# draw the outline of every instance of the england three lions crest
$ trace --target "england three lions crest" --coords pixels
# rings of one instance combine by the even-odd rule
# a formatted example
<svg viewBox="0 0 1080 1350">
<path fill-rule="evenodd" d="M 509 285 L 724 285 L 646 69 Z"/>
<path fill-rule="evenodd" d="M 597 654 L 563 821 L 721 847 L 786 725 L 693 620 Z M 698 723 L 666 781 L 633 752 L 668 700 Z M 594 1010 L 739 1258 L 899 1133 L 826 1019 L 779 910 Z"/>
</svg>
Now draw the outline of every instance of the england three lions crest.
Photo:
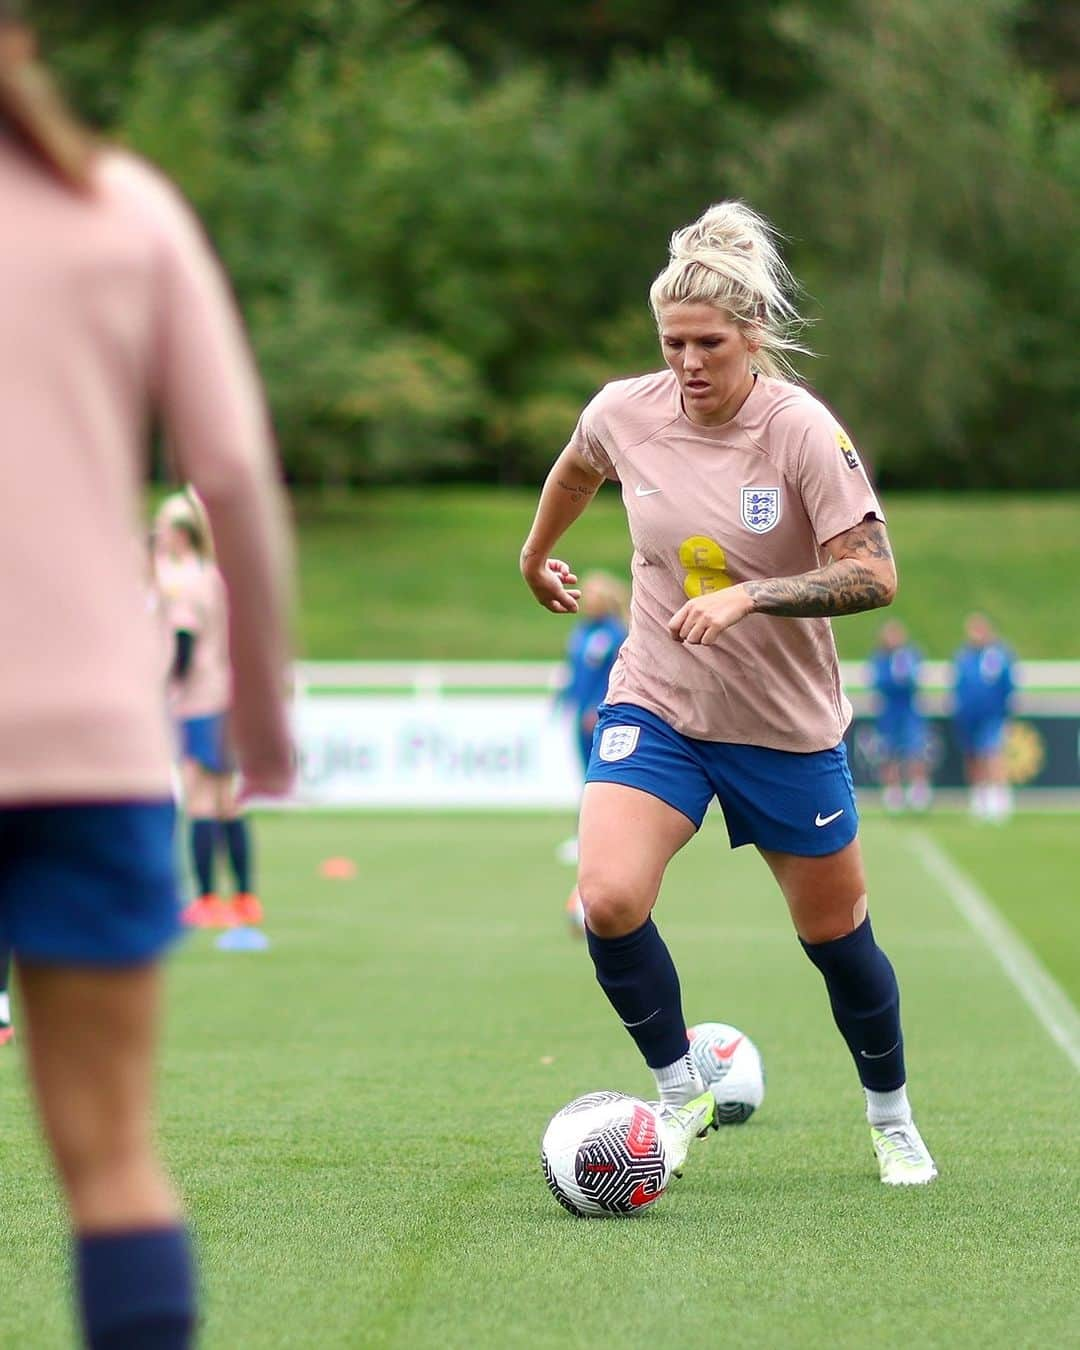
<svg viewBox="0 0 1080 1350">
<path fill-rule="evenodd" d="M 781 514 L 780 488 L 742 487 L 741 492 L 741 520 L 753 533 L 762 534 L 771 531 L 779 522 Z"/>
</svg>

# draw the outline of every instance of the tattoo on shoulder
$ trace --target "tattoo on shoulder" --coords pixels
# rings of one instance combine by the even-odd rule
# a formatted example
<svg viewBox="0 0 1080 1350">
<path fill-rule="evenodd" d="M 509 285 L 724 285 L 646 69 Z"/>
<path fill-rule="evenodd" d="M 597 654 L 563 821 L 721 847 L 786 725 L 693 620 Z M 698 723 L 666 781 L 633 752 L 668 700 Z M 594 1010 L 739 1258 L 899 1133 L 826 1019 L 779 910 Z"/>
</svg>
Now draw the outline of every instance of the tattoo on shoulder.
<svg viewBox="0 0 1080 1350">
<path fill-rule="evenodd" d="M 881 560 L 892 559 L 892 552 L 884 522 L 869 515 L 861 523 L 845 533 L 842 538 L 848 556 L 869 558 Z"/>
<path fill-rule="evenodd" d="M 556 480 L 557 486 L 570 494 L 576 504 L 594 495 L 597 491 L 599 485 L 574 484 L 560 478 Z"/>
</svg>

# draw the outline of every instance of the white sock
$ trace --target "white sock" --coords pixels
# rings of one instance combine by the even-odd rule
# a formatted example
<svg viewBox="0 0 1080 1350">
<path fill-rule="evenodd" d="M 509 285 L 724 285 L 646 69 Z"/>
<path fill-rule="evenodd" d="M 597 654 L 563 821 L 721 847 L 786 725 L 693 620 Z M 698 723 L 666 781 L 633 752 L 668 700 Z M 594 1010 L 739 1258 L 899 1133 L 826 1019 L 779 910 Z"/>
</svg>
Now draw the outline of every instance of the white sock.
<svg viewBox="0 0 1080 1350">
<path fill-rule="evenodd" d="M 904 807 L 904 797 L 902 787 L 891 783 L 883 789 L 883 804 L 886 811 L 891 812 L 901 812 Z"/>
<path fill-rule="evenodd" d="M 923 811 L 929 808 L 932 798 L 932 790 L 927 782 L 912 783 L 907 790 L 907 800 L 912 809 L 918 811 Z"/>
<path fill-rule="evenodd" d="M 692 1059 L 688 1052 L 670 1065 L 652 1069 L 656 1083 L 660 1101 L 668 1105 L 681 1106 L 692 1100 L 703 1092 L 705 1088 L 704 1082 Z"/>
<path fill-rule="evenodd" d="M 993 785 L 988 789 L 987 806 L 987 813 L 992 819 L 999 820 L 1005 819 L 1011 814 L 1013 805 L 1011 788 L 1007 785 Z"/>
<path fill-rule="evenodd" d="M 10 997 L 7 991 L 0 992 L 0 1024 L 10 1024 L 11 1019 L 10 1008 Z"/>
<path fill-rule="evenodd" d="M 911 1124 L 912 1114 L 906 1091 L 906 1085 L 902 1085 L 892 1092 L 881 1092 L 864 1088 L 867 1105 L 867 1119 L 870 1125 L 877 1126 L 896 1124 Z"/>
</svg>

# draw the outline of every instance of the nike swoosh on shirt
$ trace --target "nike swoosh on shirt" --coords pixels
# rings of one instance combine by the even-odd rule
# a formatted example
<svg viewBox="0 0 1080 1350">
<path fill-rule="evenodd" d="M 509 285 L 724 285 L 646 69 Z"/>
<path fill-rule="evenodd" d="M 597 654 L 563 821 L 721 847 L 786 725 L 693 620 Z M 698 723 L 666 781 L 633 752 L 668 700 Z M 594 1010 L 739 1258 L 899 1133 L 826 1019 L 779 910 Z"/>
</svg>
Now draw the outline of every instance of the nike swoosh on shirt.
<svg viewBox="0 0 1080 1350">
<path fill-rule="evenodd" d="M 645 488 L 640 482 L 635 489 L 635 495 L 639 497 L 644 497 L 649 495 L 653 495 L 662 491 L 660 488 Z"/>
<path fill-rule="evenodd" d="M 815 818 L 815 825 L 820 828 L 827 825 L 841 816 L 844 812 L 844 808 L 842 808 L 826 817 L 822 817 L 819 811 Z"/>
</svg>

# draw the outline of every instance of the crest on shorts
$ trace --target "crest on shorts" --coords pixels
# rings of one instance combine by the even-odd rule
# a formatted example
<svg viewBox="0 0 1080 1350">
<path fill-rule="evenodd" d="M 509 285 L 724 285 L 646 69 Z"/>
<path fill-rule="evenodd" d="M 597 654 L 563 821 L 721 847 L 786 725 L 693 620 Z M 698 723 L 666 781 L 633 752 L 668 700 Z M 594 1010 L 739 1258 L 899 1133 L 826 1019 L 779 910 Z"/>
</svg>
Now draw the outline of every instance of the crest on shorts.
<svg viewBox="0 0 1080 1350">
<path fill-rule="evenodd" d="M 624 759 L 632 754 L 638 743 L 641 728 L 635 725 L 618 725 L 607 727 L 602 733 L 598 750 L 599 758 L 604 761 L 611 762 Z"/>
<path fill-rule="evenodd" d="M 741 520 L 753 533 L 762 534 L 773 529 L 779 521 L 781 513 L 780 488 L 742 487 L 741 492 Z"/>
</svg>

